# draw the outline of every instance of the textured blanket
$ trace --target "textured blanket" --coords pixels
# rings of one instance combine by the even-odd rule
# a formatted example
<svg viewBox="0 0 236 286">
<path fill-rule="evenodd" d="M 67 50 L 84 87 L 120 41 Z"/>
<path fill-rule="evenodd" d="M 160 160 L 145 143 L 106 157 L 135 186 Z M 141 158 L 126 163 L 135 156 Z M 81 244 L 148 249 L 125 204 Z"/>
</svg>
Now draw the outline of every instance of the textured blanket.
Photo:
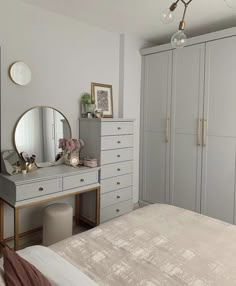
<svg viewBox="0 0 236 286">
<path fill-rule="evenodd" d="M 186 285 L 197 286 L 210 285 L 231 286 L 236 285 L 236 226 L 231 225 L 190 211 L 167 205 L 156 204 L 142 208 L 109 222 L 87 232 L 83 233 L 51 246 L 53 250 L 77 267 L 100 285 L 118 286 L 138 285 L 142 286 L 167 285 Z"/>
</svg>

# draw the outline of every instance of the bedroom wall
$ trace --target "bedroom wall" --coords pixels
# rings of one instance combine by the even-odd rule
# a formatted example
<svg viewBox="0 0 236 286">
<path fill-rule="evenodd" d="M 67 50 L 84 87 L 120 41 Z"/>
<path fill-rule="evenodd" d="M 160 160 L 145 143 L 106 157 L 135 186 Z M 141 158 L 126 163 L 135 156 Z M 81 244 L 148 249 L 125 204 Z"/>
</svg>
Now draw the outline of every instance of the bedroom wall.
<svg viewBox="0 0 236 286">
<path fill-rule="evenodd" d="M 38 105 L 46 105 L 54 107 L 62 112 L 68 119 L 72 128 L 73 137 L 78 137 L 79 99 L 81 92 L 90 91 L 90 81 L 113 84 L 113 92 L 114 116 L 122 115 L 128 118 L 135 118 L 135 152 L 134 189 L 134 203 L 138 203 L 139 159 L 139 114 L 141 59 L 138 50 L 144 47 L 151 46 L 152 44 L 129 36 L 105 31 L 56 14 L 23 4 L 16 0 L 0 0 L 0 43 L 2 56 L 1 71 L 1 87 L 2 95 L 1 118 L 1 138 L 2 150 L 12 149 L 12 135 L 16 121 L 25 110 Z M 9 66 L 14 62 L 19 60 L 26 62 L 32 68 L 32 82 L 26 87 L 17 86 L 11 81 L 8 75 Z M 44 206 L 40 206 L 20 211 L 20 231 L 23 232 L 41 225 L 41 210 Z M 6 206 L 5 215 L 5 238 L 13 234 L 13 211 Z M 73 205 L 73 199 L 66 200 Z"/>
<path fill-rule="evenodd" d="M 57 108 L 68 118 L 72 128 L 73 137 L 78 137 L 79 100 L 80 94 L 85 91 L 90 91 L 90 81 L 113 84 L 114 116 L 118 115 L 119 58 L 119 34 L 101 30 L 43 10 L 22 4 L 17 0 L 0 0 L 0 41 L 2 56 L 1 70 L 2 74 L 2 106 L 1 110 L 2 128 L 1 136 L 2 150 L 12 148 L 12 136 L 15 123 L 22 113 L 33 106 L 42 105 L 47 105 Z M 10 65 L 19 59 L 25 62 L 32 68 L 32 82 L 26 87 L 17 86 L 8 78 L 8 70 Z M 21 211 L 21 232 L 40 225 L 41 217 L 39 210 L 42 206 Z M 6 209 L 5 232 L 5 237 L 12 235 L 13 225 L 13 218 L 11 209 Z"/>
</svg>

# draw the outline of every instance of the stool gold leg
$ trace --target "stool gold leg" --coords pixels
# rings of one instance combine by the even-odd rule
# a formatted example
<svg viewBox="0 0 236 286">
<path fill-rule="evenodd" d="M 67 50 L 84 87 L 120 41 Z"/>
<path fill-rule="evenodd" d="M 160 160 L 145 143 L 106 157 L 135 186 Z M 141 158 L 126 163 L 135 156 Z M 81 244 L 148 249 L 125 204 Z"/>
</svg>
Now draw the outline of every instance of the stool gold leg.
<svg viewBox="0 0 236 286">
<path fill-rule="evenodd" d="M 17 251 L 19 246 L 19 210 L 18 208 L 14 208 L 14 250 Z"/>
</svg>

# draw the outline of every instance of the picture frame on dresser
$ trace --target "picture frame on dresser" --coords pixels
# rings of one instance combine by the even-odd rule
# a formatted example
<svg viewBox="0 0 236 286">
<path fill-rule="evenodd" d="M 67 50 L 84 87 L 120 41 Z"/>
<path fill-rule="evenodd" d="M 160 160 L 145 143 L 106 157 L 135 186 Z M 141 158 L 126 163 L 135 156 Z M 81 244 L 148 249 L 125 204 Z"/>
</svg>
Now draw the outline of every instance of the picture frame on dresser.
<svg viewBox="0 0 236 286">
<path fill-rule="evenodd" d="M 98 110 L 102 110 L 104 119 L 105 118 L 113 118 L 113 100 L 112 89 L 112 85 L 107 84 L 97 83 L 92 82 L 91 85 L 91 90 L 92 100 L 96 106 L 97 111 Z"/>
</svg>

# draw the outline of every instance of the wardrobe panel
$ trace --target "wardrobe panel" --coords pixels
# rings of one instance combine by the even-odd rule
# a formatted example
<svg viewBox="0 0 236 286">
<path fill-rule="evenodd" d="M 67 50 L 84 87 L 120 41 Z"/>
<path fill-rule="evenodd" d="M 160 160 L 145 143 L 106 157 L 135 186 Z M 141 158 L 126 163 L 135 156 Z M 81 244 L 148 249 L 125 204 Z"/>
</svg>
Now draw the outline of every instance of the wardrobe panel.
<svg viewBox="0 0 236 286">
<path fill-rule="evenodd" d="M 172 58 L 172 51 L 165 52 L 149 55 L 144 57 L 143 72 L 143 96 L 142 100 L 143 104 L 142 109 L 142 113 L 143 129 L 141 135 L 142 156 L 141 177 L 141 200 L 153 203 L 157 202 L 162 203 L 169 203 L 169 167 L 170 145 L 170 119 L 171 93 Z"/>
<path fill-rule="evenodd" d="M 236 74 L 236 36 L 207 43 L 206 48 L 206 66 L 205 89 L 204 112 L 204 139 L 202 175 L 202 213 L 231 223 L 234 222 L 235 196 L 235 170 L 236 126 L 236 82 L 235 78 Z"/>
<path fill-rule="evenodd" d="M 201 175 L 201 146 L 202 142 L 201 133 L 202 126 L 200 121 L 203 115 L 204 70 L 205 44 L 197 45 L 175 50 L 173 54 L 173 69 L 172 92 L 172 108 L 171 125 L 172 129 L 171 142 L 170 184 L 171 204 L 191 210 L 200 212 Z"/>
<path fill-rule="evenodd" d="M 144 151 L 145 157 L 144 155 L 143 176 L 143 200 L 152 203 L 166 203 L 166 155 L 167 157 L 166 150 L 166 146 L 164 133 L 160 132 L 144 132 Z"/>
</svg>

